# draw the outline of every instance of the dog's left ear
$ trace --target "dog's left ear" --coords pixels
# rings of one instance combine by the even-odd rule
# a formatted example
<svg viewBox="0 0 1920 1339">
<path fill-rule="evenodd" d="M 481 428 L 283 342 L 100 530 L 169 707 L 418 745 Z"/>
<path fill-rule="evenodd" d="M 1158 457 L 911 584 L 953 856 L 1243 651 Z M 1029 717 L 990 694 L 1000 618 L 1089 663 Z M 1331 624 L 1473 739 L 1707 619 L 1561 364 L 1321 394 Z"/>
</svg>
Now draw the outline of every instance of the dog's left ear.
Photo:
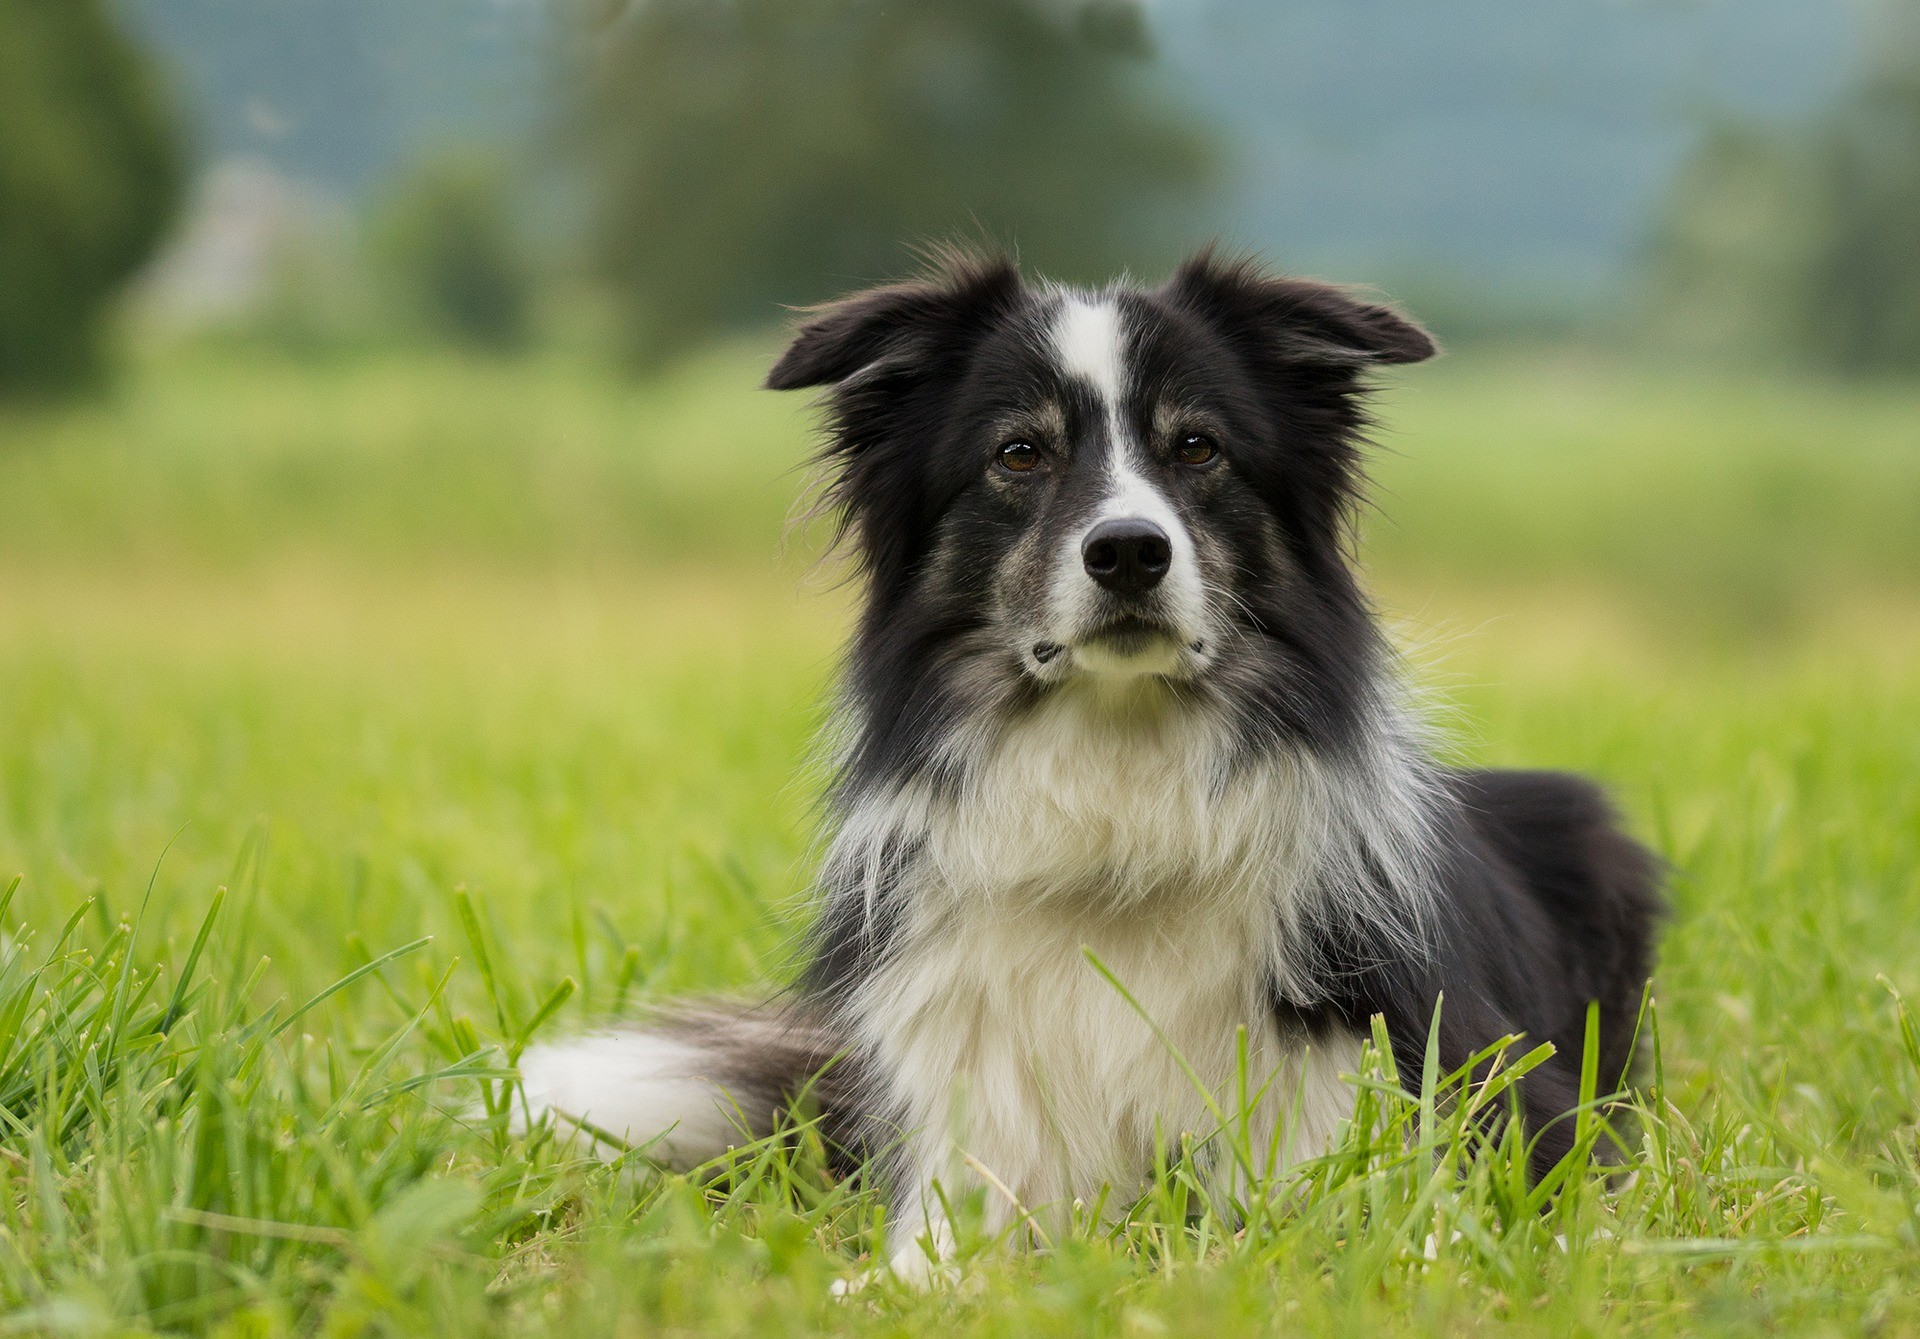
<svg viewBox="0 0 1920 1339">
<path fill-rule="evenodd" d="M 1413 320 L 1389 306 L 1364 300 L 1334 284 L 1270 274 L 1251 259 L 1223 259 L 1209 247 L 1183 264 L 1165 286 L 1164 296 L 1212 320 L 1217 326 L 1257 341 L 1267 352 L 1289 362 L 1360 369 L 1369 366 L 1416 363 L 1432 357 L 1439 349 L 1433 337 Z"/>
<path fill-rule="evenodd" d="M 1021 290 L 1016 266 L 1001 256 L 978 255 L 951 247 L 935 253 L 933 265 L 921 279 L 866 290 L 813 310 L 766 378 L 767 389 L 782 390 L 838 384 L 879 363 L 955 347 L 955 339 L 1013 303 Z"/>
</svg>

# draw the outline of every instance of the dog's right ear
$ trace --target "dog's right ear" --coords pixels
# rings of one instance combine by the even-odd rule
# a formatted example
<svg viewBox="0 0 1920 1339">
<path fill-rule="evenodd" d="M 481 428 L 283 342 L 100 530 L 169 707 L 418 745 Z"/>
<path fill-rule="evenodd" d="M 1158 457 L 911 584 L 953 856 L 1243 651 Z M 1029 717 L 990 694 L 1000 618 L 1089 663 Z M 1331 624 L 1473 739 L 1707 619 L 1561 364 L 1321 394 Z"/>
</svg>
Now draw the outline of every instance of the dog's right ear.
<svg viewBox="0 0 1920 1339">
<path fill-rule="evenodd" d="M 920 279 L 863 291 L 813 310 L 766 378 L 767 389 L 782 390 L 839 384 L 878 363 L 946 347 L 999 312 L 1011 309 L 1022 289 L 1017 269 L 1007 258 L 949 250 L 936 254 L 930 273 Z"/>
<path fill-rule="evenodd" d="M 1180 266 L 1163 291 L 1171 298 L 1201 312 L 1244 339 L 1261 357 L 1276 357 L 1285 363 L 1333 369 L 1350 376 L 1373 366 L 1419 363 L 1439 351 L 1434 338 L 1406 314 L 1335 285 L 1271 273 L 1250 257 L 1233 258 L 1206 247 Z"/>
</svg>

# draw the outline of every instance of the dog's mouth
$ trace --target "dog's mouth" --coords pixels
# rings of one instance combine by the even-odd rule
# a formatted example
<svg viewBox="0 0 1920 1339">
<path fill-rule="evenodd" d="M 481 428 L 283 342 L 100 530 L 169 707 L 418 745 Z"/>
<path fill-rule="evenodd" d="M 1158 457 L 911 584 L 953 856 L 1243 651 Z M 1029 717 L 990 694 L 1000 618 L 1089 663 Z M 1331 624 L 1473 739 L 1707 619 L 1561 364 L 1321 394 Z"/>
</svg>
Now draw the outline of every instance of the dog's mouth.
<svg viewBox="0 0 1920 1339">
<path fill-rule="evenodd" d="M 1206 640 L 1185 635 L 1179 629 L 1155 619 L 1130 614 L 1117 617 L 1077 636 L 1071 643 L 1040 641 L 1029 647 L 1033 663 L 1042 669 L 1064 661 L 1079 669 L 1115 673 L 1170 673 L 1193 668 L 1193 659 L 1206 655 Z"/>
<path fill-rule="evenodd" d="M 1081 638 L 1082 644 L 1097 647 L 1111 654 L 1124 656 L 1135 655 L 1169 642 L 1178 644 L 1182 640 L 1176 630 L 1159 621 L 1135 615 L 1124 615 L 1100 626 Z"/>
</svg>

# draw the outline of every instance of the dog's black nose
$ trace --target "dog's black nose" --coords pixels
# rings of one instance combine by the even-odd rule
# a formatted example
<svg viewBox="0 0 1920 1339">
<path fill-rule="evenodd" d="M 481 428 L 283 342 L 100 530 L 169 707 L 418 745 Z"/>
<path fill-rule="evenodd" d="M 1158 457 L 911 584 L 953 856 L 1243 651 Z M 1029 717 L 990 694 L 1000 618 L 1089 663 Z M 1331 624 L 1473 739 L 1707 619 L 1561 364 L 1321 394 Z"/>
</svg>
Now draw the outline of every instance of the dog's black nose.
<svg viewBox="0 0 1920 1339">
<path fill-rule="evenodd" d="M 1172 555 L 1169 537 L 1161 527 L 1151 521 L 1131 518 L 1102 521 L 1093 527 L 1083 539 L 1082 552 L 1085 570 L 1101 587 L 1126 595 L 1142 594 L 1159 584 L 1170 568 Z"/>
</svg>

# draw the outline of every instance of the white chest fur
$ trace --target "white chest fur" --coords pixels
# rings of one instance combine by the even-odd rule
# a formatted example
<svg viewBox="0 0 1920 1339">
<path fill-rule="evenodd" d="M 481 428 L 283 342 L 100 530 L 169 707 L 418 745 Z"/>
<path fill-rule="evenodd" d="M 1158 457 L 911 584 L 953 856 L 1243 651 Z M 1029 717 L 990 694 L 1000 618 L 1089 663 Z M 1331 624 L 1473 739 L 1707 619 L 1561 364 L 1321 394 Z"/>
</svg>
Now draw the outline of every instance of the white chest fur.
<svg viewBox="0 0 1920 1339">
<path fill-rule="evenodd" d="M 989 1217 L 1005 1220 L 1007 1191 L 1033 1211 L 1093 1198 L 1111 1185 L 1122 1208 L 1151 1167 L 1157 1141 L 1174 1148 L 1183 1134 L 1210 1140 L 1209 1161 L 1226 1171 L 1236 1164 L 1225 1139 L 1241 1141 L 1257 1167 L 1286 1164 L 1325 1149 L 1353 1098 L 1340 1076 L 1356 1068 L 1357 1044 L 1351 1037 L 1308 1039 L 1278 1030 L 1266 995 L 1258 928 L 1215 916 L 1185 927 L 1138 915 L 1095 921 L 1036 912 L 990 914 L 950 922 L 895 959 L 870 983 L 861 1000 L 863 1038 L 881 1059 L 907 1123 L 915 1163 L 953 1189 L 990 1177 Z M 1084 958 L 1083 945 L 1127 988 L 1125 996 Z"/>
<path fill-rule="evenodd" d="M 970 771 L 971 783 L 957 800 L 899 800 L 847 833 L 913 830 L 922 838 L 894 950 L 852 1004 L 861 1039 L 887 1073 L 919 1176 L 962 1188 L 986 1183 L 990 1217 L 1007 1221 L 1010 1195 L 1035 1213 L 1114 1188 L 1113 1207 L 1122 1208 L 1151 1166 L 1157 1140 L 1174 1146 L 1183 1134 L 1214 1141 L 1216 1164 L 1231 1165 L 1223 1140 L 1242 1140 L 1259 1163 L 1292 1161 L 1323 1149 L 1350 1108 L 1357 1041 L 1284 1034 L 1273 1017 L 1268 985 L 1283 968 L 1282 909 L 1297 895 L 1325 832 L 1297 770 L 1282 763 L 1235 775 L 1218 766 L 1219 743 L 1206 721 L 1186 712 L 1114 713 L 1108 704 L 1065 696 L 994 743 Z M 1089 949 L 1125 988 L 1125 994 L 1085 959 Z"/>
</svg>

